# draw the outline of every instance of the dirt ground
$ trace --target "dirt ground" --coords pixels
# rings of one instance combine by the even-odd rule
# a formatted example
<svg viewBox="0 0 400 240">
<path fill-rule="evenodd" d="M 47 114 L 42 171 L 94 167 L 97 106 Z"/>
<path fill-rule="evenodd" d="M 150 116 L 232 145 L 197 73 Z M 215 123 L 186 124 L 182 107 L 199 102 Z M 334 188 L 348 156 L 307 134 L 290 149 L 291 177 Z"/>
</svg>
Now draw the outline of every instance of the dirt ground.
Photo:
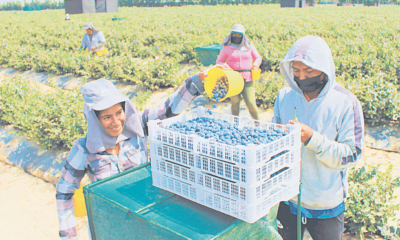
<svg viewBox="0 0 400 240">
<path fill-rule="evenodd" d="M 20 169 L 0 162 L 0 235 L 2 240 L 23 240 L 30 239 L 47 240 L 58 239 L 58 223 L 55 198 L 55 186 L 42 180 L 32 176 Z M 394 164 L 395 173 L 400 176 L 400 153 L 392 153 L 369 148 L 365 148 L 363 154 L 363 161 L 359 163 L 380 164 L 386 166 L 390 163 Z M 88 239 L 87 226 L 87 219 L 84 217 L 77 219 L 78 235 L 80 240 L 84 240 Z M 351 240 L 358 239 L 351 236 L 346 236 L 346 240 Z M 396 194 L 400 197 L 400 189 L 397 189 Z M 397 216 L 400 218 L 400 212 Z"/>
<path fill-rule="evenodd" d="M 36 240 L 49 240 L 60 239 L 58 236 L 58 221 L 55 197 L 55 186 L 38 178 L 31 176 L 19 168 L 5 164 L 0 161 L 0 235 L 2 240 L 25 240 L 29 239 Z M 77 220 L 78 230 L 78 235 L 80 240 L 88 240 L 87 227 L 87 223 L 86 216 Z"/>
</svg>

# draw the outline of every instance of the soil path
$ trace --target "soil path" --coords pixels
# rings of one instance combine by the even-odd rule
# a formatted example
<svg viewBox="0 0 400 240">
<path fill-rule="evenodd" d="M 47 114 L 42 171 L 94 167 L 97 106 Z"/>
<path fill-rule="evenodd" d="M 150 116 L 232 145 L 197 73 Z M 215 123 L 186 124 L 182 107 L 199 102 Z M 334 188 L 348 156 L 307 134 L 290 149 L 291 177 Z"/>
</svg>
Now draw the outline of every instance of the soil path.
<svg viewBox="0 0 400 240">
<path fill-rule="evenodd" d="M 56 193 L 54 185 L 32 176 L 20 169 L 0 162 L 0 233 L 1 239 L 8 240 L 24 240 L 28 239 L 39 240 L 51 240 L 58 239 L 58 222 L 56 209 L 55 194 Z M 395 175 L 400 175 L 400 154 L 387 152 L 368 148 L 364 148 L 363 159 L 359 164 L 367 163 L 372 164 L 382 164 L 384 168 L 389 163 L 394 164 Z M 77 219 L 78 236 L 80 240 L 88 240 L 87 227 L 87 219 L 84 217 Z M 358 239 L 346 235 L 346 240 L 353 239 Z M 400 189 L 397 189 L 396 195 L 400 197 Z M 400 213 L 397 214 L 398 218 L 400 218 Z M 397 200 L 400 204 L 400 199 Z"/>
<path fill-rule="evenodd" d="M 36 240 L 51 240 L 60 239 L 58 236 L 58 220 L 56 208 L 55 193 L 56 195 L 55 186 L 40 179 L 32 176 L 28 174 L 21 169 L 13 166 L 7 165 L 0 161 L 0 235 L 2 240 L 24 240 L 29 239 Z M 86 217 L 77 220 L 79 240 L 88 240 Z"/>
</svg>

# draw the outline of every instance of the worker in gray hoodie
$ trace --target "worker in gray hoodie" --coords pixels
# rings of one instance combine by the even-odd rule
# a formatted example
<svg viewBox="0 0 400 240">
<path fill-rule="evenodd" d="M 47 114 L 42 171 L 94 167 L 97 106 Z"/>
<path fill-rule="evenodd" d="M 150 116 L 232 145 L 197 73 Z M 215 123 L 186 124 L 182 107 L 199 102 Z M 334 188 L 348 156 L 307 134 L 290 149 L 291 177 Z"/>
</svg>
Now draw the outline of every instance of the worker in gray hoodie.
<svg viewBox="0 0 400 240">
<path fill-rule="evenodd" d="M 297 124 L 301 125 L 301 140 L 303 144 L 301 156 L 301 201 L 302 233 L 306 227 L 314 240 L 341 240 L 344 229 L 344 219 L 345 201 L 348 194 L 348 168 L 356 163 L 361 157 L 364 135 L 364 122 L 362 108 L 355 95 L 335 82 L 335 67 L 330 49 L 323 39 L 313 36 L 306 36 L 296 41 L 281 62 L 280 69 L 289 86 L 280 90 L 275 102 L 273 119 L 274 123 Z M 297 225 L 297 196 L 289 201 L 280 203 L 277 219 L 281 222 L 279 231 L 284 240 L 291 240 L 296 239 Z M 293 113 L 295 107 L 297 111 L 297 119 L 293 120 Z"/>
</svg>

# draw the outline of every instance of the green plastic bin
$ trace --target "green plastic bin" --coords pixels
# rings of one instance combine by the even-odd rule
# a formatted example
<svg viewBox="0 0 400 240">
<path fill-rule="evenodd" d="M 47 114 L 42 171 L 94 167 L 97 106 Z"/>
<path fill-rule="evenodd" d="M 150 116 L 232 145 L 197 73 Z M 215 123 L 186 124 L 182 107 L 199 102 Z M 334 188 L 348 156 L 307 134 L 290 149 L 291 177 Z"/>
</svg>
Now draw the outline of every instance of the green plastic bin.
<svg viewBox="0 0 400 240">
<path fill-rule="evenodd" d="M 207 66 L 216 64 L 216 61 L 220 52 L 223 47 L 222 45 L 218 44 L 213 44 L 209 45 L 200 47 L 196 47 L 195 49 L 197 52 L 199 57 L 199 61 L 200 61 L 202 65 Z"/>
<path fill-rule="evenodd" d="M 30 6 L 28 7 L 23 7 L 23 11 L 33 11 L 34 9 L 34 8 Z"/>
<path fill-rule="evenodd" d="M 276 217 L 278 205 L 274 206 L 268 215 L 253 224 L 249 224 L 176 195 L 152 186 L 151 165 L 148 163 L 114 176 L 85 186 L 84 192 L 89 222 L 93 240 L 136 239 L 191 239 L 195 240 L 216 239 L 258 239 L 281 240 L 276 227 Z"/>
</svg>

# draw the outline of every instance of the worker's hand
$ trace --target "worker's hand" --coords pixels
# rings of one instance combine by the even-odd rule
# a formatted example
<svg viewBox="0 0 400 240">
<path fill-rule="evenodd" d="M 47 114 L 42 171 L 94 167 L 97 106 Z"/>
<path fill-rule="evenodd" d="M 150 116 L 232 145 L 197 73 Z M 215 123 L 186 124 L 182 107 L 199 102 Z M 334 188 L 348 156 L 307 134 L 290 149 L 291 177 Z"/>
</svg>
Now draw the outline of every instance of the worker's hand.
<svg viewBox="0 0 400 240">
<path fill-rule="evenodd" d="M 203 82 L 205 79 L 206 76 L 207 78 L 207 73 L 203 71 L 201 71 L 201 73 L 200 71 L 198 75 L 199 77 Z"/>
<path fill-rule="evenodd" d="M 251 70 L 256 71 L 258 71 L 259 68 L 257 67 L 259 66 L 253 65 L 251 69 Z"/>
<path fill-rule="evenodd" d="M 96 49 L 93 45 L 93 47 L 91 47 L 91 51 L 94 51 Z"/>
<path fill-rule="evenodd" d="M 227 71 L 232 71 L 232 68 L 227 64 L 223 65 L 216 65 L 216 67 Z"/>
<path fill-rule="evenodd" d="M 295 121 L 291 120 L 290 119 L 289 124 L 299 124 L 301 127 L 301 142 L 308 142 L 311 137 L 312 137 L 313 133 L 313 129 L 312 129 L 308 126 L 298 121 L 297 117 Z"/>
</svg>

